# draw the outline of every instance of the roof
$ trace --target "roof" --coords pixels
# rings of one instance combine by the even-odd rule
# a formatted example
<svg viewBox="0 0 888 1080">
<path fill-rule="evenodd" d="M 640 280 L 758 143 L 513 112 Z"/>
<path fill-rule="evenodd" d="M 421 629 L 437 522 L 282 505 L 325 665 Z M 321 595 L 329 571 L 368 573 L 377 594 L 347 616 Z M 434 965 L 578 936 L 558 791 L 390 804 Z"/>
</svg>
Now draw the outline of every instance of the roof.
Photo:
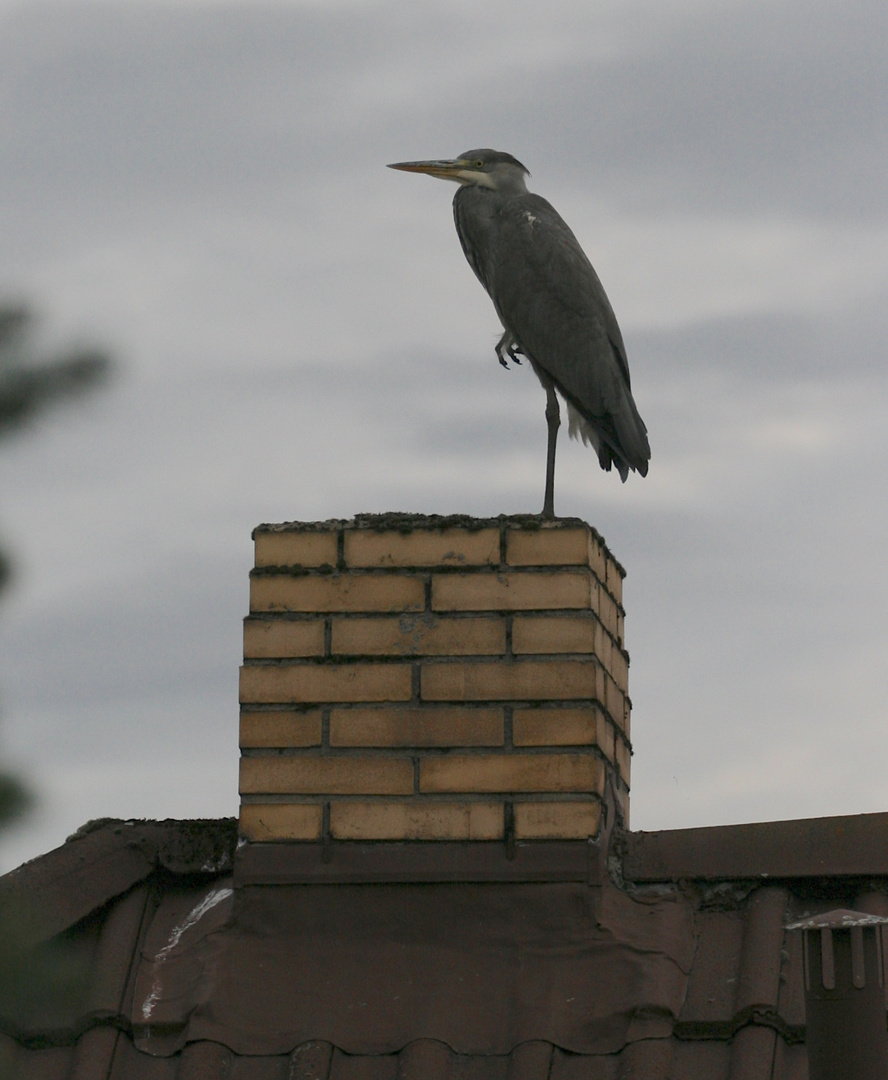
<svg viewBox="0 0 888 1080">
<path fill-rule="evenodd" d="M 202 1077 L 236 1080 L 629 1080 L 800 1080 L 807 1075 L 800 933 L 784 930 L 787 923 L 840 906 L 888 916 L 888 814 L 712 829 L 623 834 L 606 852 L 584 842 L 520 844 L 510 852 L 501 844 L 302 844 L 237 846 L 235 821 L 102 822 L 83 830 L 63 846 L 0 879 L 0 969 L 8 973 L 0 983 L 0 1077 L 155 1080 Z"/>
</svg>

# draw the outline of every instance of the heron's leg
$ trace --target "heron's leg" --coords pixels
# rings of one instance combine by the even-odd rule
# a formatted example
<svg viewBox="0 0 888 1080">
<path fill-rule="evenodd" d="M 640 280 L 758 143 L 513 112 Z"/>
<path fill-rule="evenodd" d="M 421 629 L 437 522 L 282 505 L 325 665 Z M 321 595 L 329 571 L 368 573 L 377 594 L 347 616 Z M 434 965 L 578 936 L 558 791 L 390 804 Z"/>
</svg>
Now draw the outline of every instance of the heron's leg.
<svg viewBox="0 0 888 1080">
<path fill-rule="evenodd" d="M 544 383 L 547 395 L 547 402 L 545 412 L 548 428 L 548 440 L 546 482 L 542 516 L 548 518 L 554 518 L 554 476 L 557 435 L 560 424 L 560 408 L 552 383 L 548 380 Z"/>
</svg>

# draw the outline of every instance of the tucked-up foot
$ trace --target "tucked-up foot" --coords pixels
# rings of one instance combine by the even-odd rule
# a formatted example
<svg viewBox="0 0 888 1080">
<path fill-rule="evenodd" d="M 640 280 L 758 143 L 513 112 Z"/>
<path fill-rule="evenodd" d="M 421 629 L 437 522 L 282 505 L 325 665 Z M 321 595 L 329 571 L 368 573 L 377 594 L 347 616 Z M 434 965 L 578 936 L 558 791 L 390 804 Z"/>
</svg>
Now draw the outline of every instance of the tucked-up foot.
<svg viewBox="0 0 888 1080">
<path fill-rule="evenodd" d="M 498 342 L 495 349 L 500 365 L 508 370 L 508 361 L 506 357 L 510 359 L 517 365 L 522 364 L 518 354 L 524 355 L 519 342 L 510 334 L 506 331 Z"/>
</svg>

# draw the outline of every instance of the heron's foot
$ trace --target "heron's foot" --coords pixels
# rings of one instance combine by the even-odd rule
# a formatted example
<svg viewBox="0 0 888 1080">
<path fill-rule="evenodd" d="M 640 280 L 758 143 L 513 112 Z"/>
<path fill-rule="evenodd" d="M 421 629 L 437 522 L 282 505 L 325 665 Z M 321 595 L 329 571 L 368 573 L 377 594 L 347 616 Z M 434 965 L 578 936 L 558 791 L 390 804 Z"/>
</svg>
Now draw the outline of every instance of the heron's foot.
<svg viewBox="0 0 888 1080">
<path fill-rule="evenodd" d="M 508 362 L 507 357 L 515 364 L 521 366 L 521 361 L 518 354 L 525 355 L 519 343 L 508 335 L 504 335 L 497 344 L 495 349 L 500 365 L 508 370 Z"/>
</svg>

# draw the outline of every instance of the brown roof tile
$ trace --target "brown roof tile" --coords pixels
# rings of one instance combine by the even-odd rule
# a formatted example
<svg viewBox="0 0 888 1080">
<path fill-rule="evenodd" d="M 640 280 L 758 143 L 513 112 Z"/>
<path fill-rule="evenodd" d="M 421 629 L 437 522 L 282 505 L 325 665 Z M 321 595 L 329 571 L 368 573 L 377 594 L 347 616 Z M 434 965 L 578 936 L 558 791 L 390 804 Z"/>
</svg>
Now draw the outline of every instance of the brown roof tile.
<svg viewBox="0 0 888 1080">
<path fill-rule="evenodd" d="M 618 888 L 606 875 L 586 873 L 588 857 L 570 847 L 549 860 L 519 847 L 513 860 L 485 851 L 449 852 L 435 876 L 434 846 L 351 851 L 316 861 L 301 850 L 288 878 L 282 851 L 273 867 L 278 885 L 232 878 L 234 839 L 232 823 L 106 823 L 0 881 L 7 931 L 0 956 L 0 1076 L 5 1080 L 195 1080 L 630 1080 L 803 1080 L 807 1072 L 800 935 L 783 929 L 788 921 L 840 906 L 888 914 L 888 875 L 858 875 L 856 868 L 873 869 L 861 836 L 888 847 L 888 817 L 870 814 L 867 821 L 773 824 L 757 834 L 770 861 L 800 833 L 851 837 L 856 854 L 823 846 L 806 865 L 797 850 L 787 858 L 787 874 L 766 882 L 713 874 L 714 864 L 699 866 L 700 853 L 746 869 L 755 852 L 746 833 L 742 855 L 731 851 L 732 829 L 709 831 L 705 838 L 660 834 L 627 838 L 625 869 L 637 872 L 653 849 L 662 883 Z M 360 883 L 361 866 L 376 870 L 383 880 Z M 324 866 L 341 876 L 321 883 Z M 685 872 L 696 858 L 700 876 Z"/>
</svg>

